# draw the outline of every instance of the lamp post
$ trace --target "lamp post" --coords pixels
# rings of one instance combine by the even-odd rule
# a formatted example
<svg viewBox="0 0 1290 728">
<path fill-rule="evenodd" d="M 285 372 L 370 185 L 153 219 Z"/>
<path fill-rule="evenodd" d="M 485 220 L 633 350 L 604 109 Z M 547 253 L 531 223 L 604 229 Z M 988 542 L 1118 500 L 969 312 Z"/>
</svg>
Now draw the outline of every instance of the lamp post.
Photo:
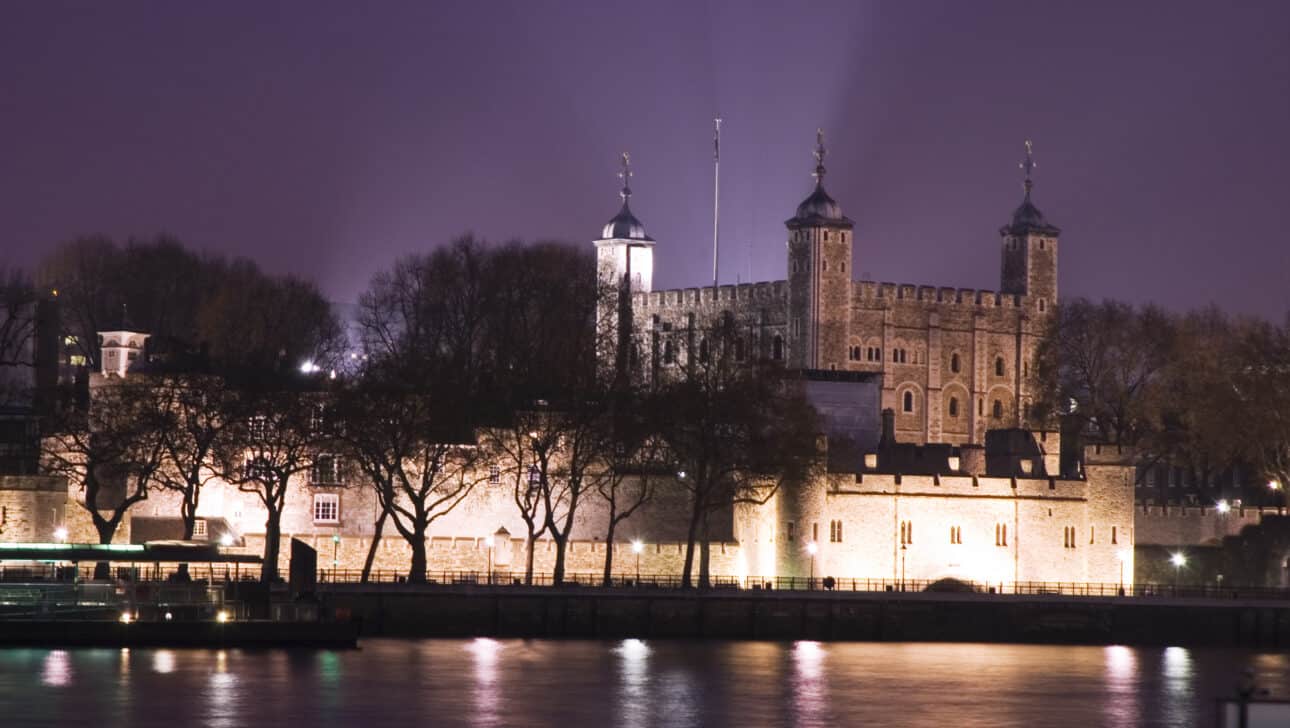
<svg viewBox="0 0 1290 728">
<path fill-rule="evenodd" d="M 333 535 L 333 581 L 335 578 L 335 573 L 338 569 L 339 562 L 338 553 L 339 546 L 341 539 L 340 535 L 337 533 Z"/>
<path fill-rule="evenodd" d="M 1180 575 L 1181 569 L 1186 563 L 1186 556 L 1180 552 L 1176 552 L 1171 557 L 1170 561 L 1175 567 L 1176 576 L 1175 577 L 1175 595 L 1176 597 L 1180 582 Z"/>
<path fill-rule="evenodd" d="M 1127 550 L 1122 549 L 1117 552 L 1117 557 L 1119 561 L 1120 573 L 1119 596 L 1125 596 L 1125 583 L 1124 574 L 1125 564 L 1129 556 Z"/>
<path fill-rule="evenodd" d="M 640 561 L 643 550 L 643 543 L 638 539 L 632 541 L 632 549 L 635 555 L 636 565 L 636 585 L 640 586 Z"/>
<path fill-rule="evenodd" d="M 810 556 L 810 578 L 808 582 L 808 589 L 813 589 L 813 585 L 815 568 L 815 559 L 818 549 L 817 544 L 813 541 L 807 543 L 806 549 Z"/>
<path fill-rule="evenodd" d="M 901 592 L 905 591 L 906 558 L 907 545 L 902 543 L 901 546 L 901 564 L 900 587 Z"/>
<path fill-rule="evenodd" d="M 494 536 L 491 534 L 485 538 L 488 554 L 488 567 L 487 582 L 490 586 L 493 582 L 493 558 L 495 541 Z"/>
</svg>

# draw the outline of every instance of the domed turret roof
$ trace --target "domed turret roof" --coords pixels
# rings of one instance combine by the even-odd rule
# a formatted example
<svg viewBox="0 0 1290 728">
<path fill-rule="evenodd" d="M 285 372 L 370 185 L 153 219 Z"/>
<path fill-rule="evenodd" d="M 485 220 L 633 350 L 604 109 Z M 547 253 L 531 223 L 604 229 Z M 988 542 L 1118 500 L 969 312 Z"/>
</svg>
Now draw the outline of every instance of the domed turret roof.
<svg viewBox="0 0 1290 728">
<path fill-rule="evenodd" d="M 1032 203 L 1028 188 L 1023 203 L 1015 210 L 1009 223 L 1001 228 L 1001 234 L 1019 236 L 1030 234 L 1036 234 L 1055 237 L 1060 234 L 1060 229 L 1048 222 L 1040 210 Z"/>
<path fill-rule="evenodd" d="M 1060 229 L 1048 222 L 1042 213 L 1031 201 L 1031 193 L 1033 186 L 1031 176 L 1035 163 L 1033 159 L 1033 144 L 1028 139 L 1025 143 L 1026 157 L 1020 166 L 1025 174 L 1023 185 L 1024 195 L 1022 204 L 1015 210 L 1009 223 L 1000 228 L 1001 235 L 1022 236 L 1028 234 L 1035 234 L 1049 236 L 1056 236 L 1060 234 Z"/>
<path fill-rule="evenodd" d="M 797 207 L 795 216 L 785 223 L 791 228 L 825 226 L 851 228 L 854 223 L 842 213 L 840 206 L 824 189 L 823 180 L 825 173 L 823 162 L 825 155 L 822 131 L 817 130 L 817 147 L 814 153 L 817 163 L 813 176 L 817 179 L 814 191 Z"/>
<path fill-rule="evenodd" d="M 624 239 L 646 241 L 653 241 L 646 234 L 642 223 L 634 216 L 629 207 L 626 197 L 624 197 L 622 208 L 617 215 L 610 220 L 604 227 L 602 233 L 602 239 Z"/>
<path fill-rule="evenodd" d="M 629 185 L 629 181 L 632 174 L 630 167 L 630 157 L 625 151 L 621 158 L 622 169 L 618 175 L 623 181 L 623 186 L 619 192 L 623 202 L 620 211 L 604 227 L 602 231 L 602 239 L 622 239 L 654 242 L 645 232 L 643 224 L 634 216 L 629 207 L 629 199 L 632 193 Z"/>
</svg>

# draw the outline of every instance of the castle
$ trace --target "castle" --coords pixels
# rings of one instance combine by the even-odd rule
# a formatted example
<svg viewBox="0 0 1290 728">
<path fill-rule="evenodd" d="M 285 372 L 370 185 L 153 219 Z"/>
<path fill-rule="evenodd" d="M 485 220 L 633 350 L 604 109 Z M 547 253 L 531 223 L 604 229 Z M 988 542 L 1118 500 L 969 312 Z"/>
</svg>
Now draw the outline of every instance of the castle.
<svg viewBox="0 0 1290 728">
<path fill-rule="evenodd" d="M 896 412 L 896 438 L 907 443 L 983 443 L 987 430 L 1027 426 L 1027 409 L 1034 396 L 1033 369 L 1035 349 L 1057 297 L 1058 228 L 1048 222 L 1031 200 L 1033 162 L 1027 142 L 1023 201 L 1001 229 L 1001 282 L 997 291 L 857 281 L 852 278 L 854 223 L 825 189 L 825 151 L 822 134 L 817 139 L 814 189 L 787 222 L 787 279 L 771 282 L 654 291 L 651 285 L 655 244 L 630 209 L 629 169 L 623 169 L 622 207 L 595 242 L 602 281 L 621 290 L 630 302 L 616 324 L 622 352 L 614 352 L 639 378 L 654 379 L 685 363 L 686 356 L 703 350 L 701 322 L 723 315 L 735 317 L 741 330 L 735 355 L 782 361 L 789 368 L 881 374 L 881 408 Z"/>
<path fill-rule="evenodd" d="M 781 490 L 763 504 L 735 504 L 711 525 L 711 570 L 716 578 L 826 577 L 918 582 L 953 578 L 1000 586 L 1018 582 L 1132 582 L 1134 537 L 1133 472 L 1128 453 L 1091 448 L 1076 471 L 1062 472 L 1057 433 L 1028 429 L 1034 349 L 1057 296 L 1057 229 L 1033 206 L 1029 146 L 1022 203 L 1001 230 L 1001 283 L 998 291 L 871 283 L 851 278 L 854 224 L 825 190 L 823 138 L 816 146 L 815 188 L 787 222 L 787 278 L 780 281 L 700 289 L 652 290 L 654 242 L 628 207 L 630 170 L 625 167 L 621 209 L 595 242 L 599 275 L 617 294 L 602 304 L 618 335 L 604 358 L 647 381 L 656 380 L 704 351 L 702 322 L 730 316 L 739 324 L 735 358 L 761 358 L 802 372 L 829 436 L 820 438 L 820 474 L 803 486 Z M 297 477 L 285 500 L 282 539 L 299 538 L 318 548 L 320 566 L 359 570 L 374 544 L 374 568 L 406 572 L 411 552 L 400 535 L 374 531 L 380 512 L 374 492 L 360 483 L 346 483 L 335 453 L 319 453 L 315 469 Z M 477 486 L 456 508 L 430 525 L 429 571 L 522 570 L 525 529 L 508 484 L 494 475 L 511 467 L 497 460 L 481 462 Z M 679 574 L 685 550 L 685 490 L 665 487 L 650 505 L 617 526 L 612 568 L 616 573 Z M 214 478 L 202 492 L 195 538 L 258 554 L 265 539 L 265 511 L 255 496 Z M 600 574 L 606 555 L 607 508 L 593 497 L 582 503 L 568 548 L 568 574 Z M 137 541 L 179 537 L 179 505 L 174 494 L 155 494 L 135 507 L 117 537 Z M 110 386 L 115 377 L 130 376 L 142 333 L 114 330 L 103 334 L 103 368 L 95 386 Z M 93 541 L 84 508 L 68 503 L 65 523 L 72 541 Z M 533 543 L 537 572 L 549 571 L 555 555 L 549 538 Z M 839 430 L 851 435 L 847 459 L 829 451 L 840 443 Z"/>
</svg>

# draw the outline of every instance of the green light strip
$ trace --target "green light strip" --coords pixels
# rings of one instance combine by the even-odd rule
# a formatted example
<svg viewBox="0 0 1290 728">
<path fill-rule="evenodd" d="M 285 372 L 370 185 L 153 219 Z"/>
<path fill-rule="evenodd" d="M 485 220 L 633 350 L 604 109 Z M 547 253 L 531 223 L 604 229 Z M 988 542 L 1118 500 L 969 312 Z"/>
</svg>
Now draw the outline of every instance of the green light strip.
<svg viewBox="0 0 1290 728">
<path fill-rule="evenodd" d="M 129 553 L 143 553 L 145 549 L 144 545 L 138 544 L 79 544 L 57 543 L 7 543 L 0 545 L 0 552 L 7 550 L 32 551 L 59 551 L 82 550 Z"/>
</svg>

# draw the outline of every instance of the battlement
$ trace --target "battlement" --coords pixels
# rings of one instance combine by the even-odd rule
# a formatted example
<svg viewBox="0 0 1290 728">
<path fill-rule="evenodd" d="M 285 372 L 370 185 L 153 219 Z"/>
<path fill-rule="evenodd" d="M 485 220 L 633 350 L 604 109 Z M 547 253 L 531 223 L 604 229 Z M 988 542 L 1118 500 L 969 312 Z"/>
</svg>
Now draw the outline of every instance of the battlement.
<svg viewBox="0 0 1290 728">
<path fill-rule="evenodd" d="M 1132 463 L 1134 454 L 1131 449 L 1117 445 L 1094 444 L 1084 447 L 1084 463 L 1086 467 L 1092 465 L 1128 465 Z"/>
<path fill-rule="evenodd" d="M 858 281 L 854 283 L 854 297 L 859 300 L 913 301 L 932 304 L 962 306 L 1023 308 L 1028 302 L 1028 297 L 1016 294 L 1007 294 L 989 290 L 943 287 L 885 282 Z"/>
<path fill-rule="evenodd" d="M 710 287 L 661 290 L 647 293 L 637 293 L 633 295 L 633 305 L 638 308 L 648 310 L 668 310 L 701 306 L 711 306 L 714 302 L 714 288 Z M 716 291 L 715 302 L 719 304 L 743 302 L 773 302 L 787 297 L 787 281 L 773 281 L 717 286 Z"/>
<path fill-rule="evenodd" d="M 834 492 L 839 493 L 979 497 L 1044 499 L 1085 499 L 1089 496 L 1087 481 L 1050 478 L 1014 478 L 991 476 L 951 475 L 907 475 L 887 473 L 858 473 L 853 476 L 839 476 L 834 482 Z"/>
</svg>

